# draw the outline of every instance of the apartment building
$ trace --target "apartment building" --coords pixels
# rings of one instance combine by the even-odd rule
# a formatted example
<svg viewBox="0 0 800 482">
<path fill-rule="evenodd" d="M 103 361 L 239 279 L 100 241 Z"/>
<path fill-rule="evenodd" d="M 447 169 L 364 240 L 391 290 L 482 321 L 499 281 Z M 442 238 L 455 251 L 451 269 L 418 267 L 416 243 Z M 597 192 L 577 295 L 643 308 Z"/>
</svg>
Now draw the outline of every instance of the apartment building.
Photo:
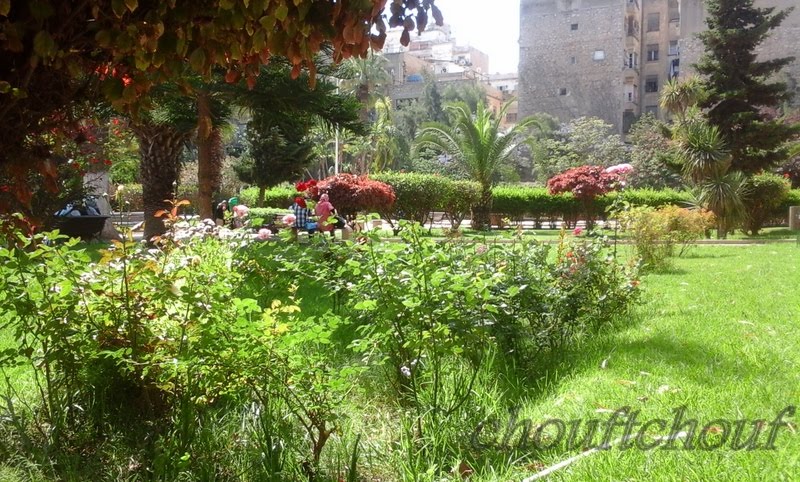
<svg viewBox="0 0 800 482">
<path fill-rule="evenodd" d="M 702 0 L 520 0 L 520 19 L 519 116 L 523 117 L 538 112 L 546 112 L 564 121 L 581 116 L 598 117 L 615 126 L 620 133 L 625 133 L 638 116 L 648 111 L 663 119 L 658 103 L 660 92 L 668 79 L 688 73 L 703 51 L 703 47 L 695 35 L 706 27 Z M 765 58 L 794 55 L 800 44 L 800 9 L 796 9 L 759 51 L 759 56 Z M 796 61 L 782 75 L 792 88 L 796 90 L 800 74 L 800 62 Z M 757 4 L 787 8 L 797 0 L 756 0 Z"/>
</svg>

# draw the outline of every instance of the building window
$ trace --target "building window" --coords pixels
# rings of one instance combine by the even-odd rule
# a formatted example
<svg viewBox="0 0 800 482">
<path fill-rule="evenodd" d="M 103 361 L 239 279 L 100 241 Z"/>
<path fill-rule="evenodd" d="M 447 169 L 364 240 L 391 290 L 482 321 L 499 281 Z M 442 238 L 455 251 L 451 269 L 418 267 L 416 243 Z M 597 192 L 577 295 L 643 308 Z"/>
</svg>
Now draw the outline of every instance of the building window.
<svg viewBox="0 0 800 482">
<path fill-rule="evenodd" d="M 659 45 L 657 44 L 651 44 L 647 45 L 647 60 L 650 61 L 657 61 L 659 58 Z"/>
<path fill-rule="evenodd" d="M 669 44 L 669 55 L 672 56 L 678 55 L 679 53 L 678 41 L 676 40 L 671 40 Z"/>
<path fill-rule="evenodd" d="M 647 105 L 649 106 L 645 106 L 645 112 L 657 117 L 658 113 L 658 106 L 654 105 Z"/>
<path fill-rule="evenodd" d="M 660 30 L 660 15 L 659 11 L 654 13 L 649 13 L 647 17 L 647 32 L 655 32 Z"/>
<path fill-rule="evenodd" d="M 647 76 L 645 83 L 645 93 L 651 93 L 658 92 L 658 76 Z"/>
<path fill-rule="evenodd" d="M 578 30 L 578 25 L 577 23 L 573 23 L 572 25 L 571 23 L 571 30 L 575 31 Z"/>
<path fill-rule="evenodd" d="M 567 95 L 567 88 L 562 88 L 564 87 L 560 88 L 559 93 L 560 96 L 564 96 Z"/>
<path fill-rule="evenodd" d="M 604 50 L 595 50 L 592 56 L 593 60 L 597 61 L 601 61 L 605 59 L 605 54 Z"/>
<path fill-rule="evenodd" d="M 576 57 L 574 56 L 572 56 L 570 60 L 571 65 L 572 64 L 576 64 Z"/>
<path fill-rule="evenodd" d="M 637 67 L 637 56 L 633 53 L 628 53 L 627 57 L 626 64 L 625 66 L 632 69 Z"/>
<path fill-rule="evenodd" d="M 680 8 L 677 0 L 668 0 L 668 6 L 669 22 L 680 22 Z"/>
</svg>

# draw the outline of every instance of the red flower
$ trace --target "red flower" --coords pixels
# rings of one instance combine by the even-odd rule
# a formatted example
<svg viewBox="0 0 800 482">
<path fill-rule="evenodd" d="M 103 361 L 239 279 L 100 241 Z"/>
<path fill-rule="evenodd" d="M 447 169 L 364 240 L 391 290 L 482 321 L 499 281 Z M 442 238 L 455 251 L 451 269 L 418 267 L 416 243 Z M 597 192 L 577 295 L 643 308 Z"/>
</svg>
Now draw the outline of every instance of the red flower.
<svg viewBox="0 0 800 482">
<path fill-rule="evenodd" d="M 0 185 L 0 192 L 9 192 L 10 190 L 10 186 L 6 185 L 2 185 L 1 187 Z"/>
<path fill-rule="evenodd" d="M 112 164 L 112 161 L 108 159 L 106 159 L 103 161 L 104 165 L 109 166 L 113 165 Z"/>
<path fill-rule="evenodd" d="M 120 124 L 120 123 L 119 119 L 115 118 L 113 119 L 112 120 L 112 124 L 115 125 L 115 126 Z"/>
</svg>

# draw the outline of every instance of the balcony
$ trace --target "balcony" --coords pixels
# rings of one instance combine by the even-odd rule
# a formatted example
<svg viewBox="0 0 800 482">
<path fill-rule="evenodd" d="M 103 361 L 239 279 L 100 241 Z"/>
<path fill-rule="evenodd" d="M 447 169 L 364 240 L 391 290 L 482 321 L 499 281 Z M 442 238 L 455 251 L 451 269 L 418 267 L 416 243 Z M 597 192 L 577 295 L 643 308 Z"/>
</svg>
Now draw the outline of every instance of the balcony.
<svg viewBox="0 0 800 482">
<path fill-rule="evenodd" d="M 626 13 L 633 14 L 638 14 L 640 10 L 640 8 L 638 0 L 627 0 L 626 3 Z"/>
</svg>

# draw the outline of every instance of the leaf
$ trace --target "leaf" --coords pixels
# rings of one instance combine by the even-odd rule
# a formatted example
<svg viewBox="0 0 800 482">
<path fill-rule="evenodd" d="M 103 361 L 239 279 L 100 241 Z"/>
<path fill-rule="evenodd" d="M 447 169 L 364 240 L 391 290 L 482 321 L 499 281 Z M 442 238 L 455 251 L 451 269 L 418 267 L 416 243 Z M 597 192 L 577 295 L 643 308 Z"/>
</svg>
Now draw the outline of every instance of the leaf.
<svg viewBox="0 0 800 482">
<path fill-rule="evenodd" d="M 127 7 L 124 0 L 112 0 L 111 3 L 112 9 L 115 15 L 120 18 L 126 13 Z"/>
<path fill-rule="evenodd" d="M 127 7 L 130 12 L 134 12 L 138 6 L 138 0 L 124 0 Z"/>
<path fill-rule="evenodd" d="M 55 42 L 48 31 L 42 30 L 37 33 L 34 39 L 34 52 L 42 58 L 47 58 L 51 57 L 55 54 L 56 46 Z"/>
<path fill-rule="evenodd" d="M 206 60 L 206 54 L 202 47 L 197 47 L 192 53 L 189 58 L 189 62 L 192 68 L 197 72 L 201 73 L 204 71 Z"/>
<path fill-rule="evenodd" d="M 4 16 L 8 16 L 11 6 L 11 1 L 9 0 L 0 0 L 0 15 Z"/>
<path fill-rule="evenodd" d="M 274 15 L 276 19 L 282 22 L 287 18 L 288 14 L 288 7 L 284 4 L 282 4 L 276 8 L 275 11 Z"/>
<path fill-rule="evenodd" d="M 11 90 L 11 86 L 9 82 L 5 81 L 0 81 L 0 93 L 4 94 L 10 92 Z"/>
</svg>

